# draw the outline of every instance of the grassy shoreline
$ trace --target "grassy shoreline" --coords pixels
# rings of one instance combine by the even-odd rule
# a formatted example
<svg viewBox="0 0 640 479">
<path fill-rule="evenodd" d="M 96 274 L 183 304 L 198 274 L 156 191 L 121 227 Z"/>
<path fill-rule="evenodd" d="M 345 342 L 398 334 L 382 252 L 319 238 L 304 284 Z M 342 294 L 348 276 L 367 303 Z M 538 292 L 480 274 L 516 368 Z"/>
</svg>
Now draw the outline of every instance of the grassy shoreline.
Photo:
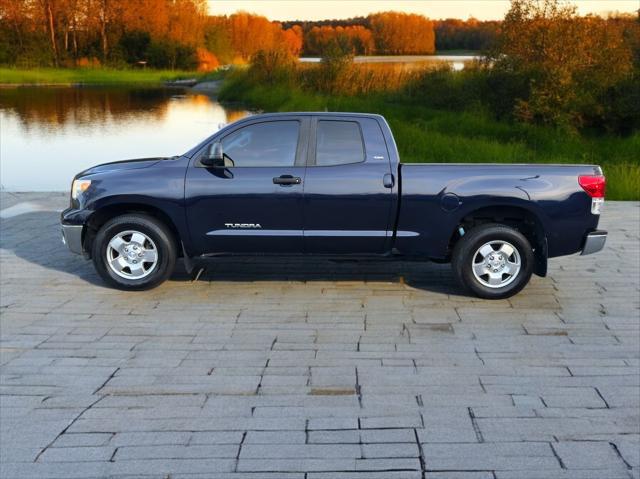
<svg viewBox="0 0 640 479">
<path fill-rule="evenodd" d="M 607 177 L 607 198 L 613 200 L 640 200 L 640 138 L 639 131 L 628 137 L 572 134 L 549 127 L 537 126 L 495 120 L 490 114 L 479 110 L 457 111 L 437 110 L 408 101 L 400 95 L 373 93 L 353 96 L 320 94 L 284 85 L 265 86 L 251 81 L 244 75 L 232 75 L 225 80 L 218 96 L 221 101 L 235 102 L 267 111 L 344 111 L 380 113 L 386 117 L 394 133 L 402 161 L 408 163 L 445 163 L 449 162 L 498 163 L 565 163 L 597 164 L 602 166 Z"/>
<path fill-rule="evenodd" d="M 0 85 L 4 86 L 37 85 L 65 86 L 79 84 L 85 85 L 132 84 L 160 84 L 166 81 L 187 78 L 202 78 L 209 75 L 201 72 L 144 69 L 136 70 L 127 70 L 104 68 L 76 68 L 72 69 L 52 68 L 24 69 L 8 68 L 0 68 Z"/>
</svg>

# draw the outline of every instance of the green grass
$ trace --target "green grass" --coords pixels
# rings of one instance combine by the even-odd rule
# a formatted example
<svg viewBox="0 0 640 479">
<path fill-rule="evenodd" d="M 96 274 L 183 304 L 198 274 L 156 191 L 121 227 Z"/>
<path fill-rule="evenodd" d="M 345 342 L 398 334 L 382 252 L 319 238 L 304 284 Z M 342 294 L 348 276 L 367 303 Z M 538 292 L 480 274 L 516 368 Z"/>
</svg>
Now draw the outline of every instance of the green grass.
<svg viewBox="0 0 640 479">
<path fill-rule="evenodd" d="M 150 84 L 156 84 L 164 81 L 185 78 L 208 78 L 215 76 L 215 72 L 206 74 L 197 72 L 146 69 L 132 70 L 122 70 L 106 68 L 87 68 L 65 69 L 46 68 L 30 69 L 0 68 L 0 84 L 95 84 L 131 84 L 135 83 Z"/>
<path fill-rule="evenodd" d="M 227 77 L 219 96 L 222 101 L 234 101 L 267 111 L 346 111 L 379 113 L 386 117 L 393 131 L 402 161 L 408 163 L 432 162 L 441 163 L 453 162 L 524 163 L 570 163 L 597 164 L 603 167 L 607 180 L 607 198 L 614 200 L 640 200 L 640 132 L 624 137 L 572 134 L 549 127 L 537 126 L 501 121 L 482 111 L 468 111 L 458 112 L 433 109 L 403 101 L 400 95 L 371 94 L 360 96 L 329 96 L 278 85 L 273 86 L 255 85 L 243 74 Z"/>
</svg>

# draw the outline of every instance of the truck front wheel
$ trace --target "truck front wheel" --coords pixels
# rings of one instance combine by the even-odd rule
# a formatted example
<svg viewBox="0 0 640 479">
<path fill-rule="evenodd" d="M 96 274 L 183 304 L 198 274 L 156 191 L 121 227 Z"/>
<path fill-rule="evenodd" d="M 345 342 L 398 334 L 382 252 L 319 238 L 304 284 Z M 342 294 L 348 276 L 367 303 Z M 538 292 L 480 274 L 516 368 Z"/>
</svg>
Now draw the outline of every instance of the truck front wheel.
<svg viewBox="0 0 640 479">
<path fill-rule="evenodd" d="M 469 231 L 458 241 L 453 251 L 452 262 L 453 271 L 457 281 L 478 296 L 487 299 L 501 299 L 511 297 L 523 289 L 529 281 L 533 271 L 534 259 L 533 250 L 527 238 L 515 229 L 499 224 L 484 224 Z"/>
<path fill-rule="evenodd" d="M 96 270 L 106 283 L 119 289 L 128 290 L 141 290 L 153 288 L 169 278 L 174 269 L 176 260 L 176 248 L 173 236 L 166 226 L 155 218 L 140 214 L 126 214 L 112 219 L 105 223 L 98 232 L 92 245 L 92 257 Z"/>
</svg>

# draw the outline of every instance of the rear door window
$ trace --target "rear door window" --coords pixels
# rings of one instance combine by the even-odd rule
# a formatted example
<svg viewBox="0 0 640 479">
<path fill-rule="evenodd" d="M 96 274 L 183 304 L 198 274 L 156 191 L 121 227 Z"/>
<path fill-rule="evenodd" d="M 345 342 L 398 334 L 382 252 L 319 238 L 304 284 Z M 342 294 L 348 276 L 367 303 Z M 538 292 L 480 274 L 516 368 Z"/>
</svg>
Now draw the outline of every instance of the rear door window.
<svg viewBox="0 0 640 479">
<path fill-rule="evenodd" d="M 329 166 L 340 165 L 363 162 L 365 158 L 365 153 L 360 125 L 354 121 L 321 120 L 317 122 L 316 137 L 316 145 L 315 166 Z"/>
</svg>

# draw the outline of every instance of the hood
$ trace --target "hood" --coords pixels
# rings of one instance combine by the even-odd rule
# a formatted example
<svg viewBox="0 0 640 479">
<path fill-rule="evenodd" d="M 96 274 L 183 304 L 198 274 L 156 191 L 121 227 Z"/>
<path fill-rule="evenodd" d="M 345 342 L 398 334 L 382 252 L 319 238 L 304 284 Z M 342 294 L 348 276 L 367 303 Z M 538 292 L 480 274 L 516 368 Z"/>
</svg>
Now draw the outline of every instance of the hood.
<svg viewBox="0 0 640 479">
<path fill-rule="evenodd" d="M 140 169 L 150 167 L 162 160 L 168 159 L 161 157 L 156 158 L 151 158 L 133 159 L 108 163 L 98 165 L 85 170 L 76 175 L 76 179 L 84 176 L 120 170 Z"/>
</svg>

